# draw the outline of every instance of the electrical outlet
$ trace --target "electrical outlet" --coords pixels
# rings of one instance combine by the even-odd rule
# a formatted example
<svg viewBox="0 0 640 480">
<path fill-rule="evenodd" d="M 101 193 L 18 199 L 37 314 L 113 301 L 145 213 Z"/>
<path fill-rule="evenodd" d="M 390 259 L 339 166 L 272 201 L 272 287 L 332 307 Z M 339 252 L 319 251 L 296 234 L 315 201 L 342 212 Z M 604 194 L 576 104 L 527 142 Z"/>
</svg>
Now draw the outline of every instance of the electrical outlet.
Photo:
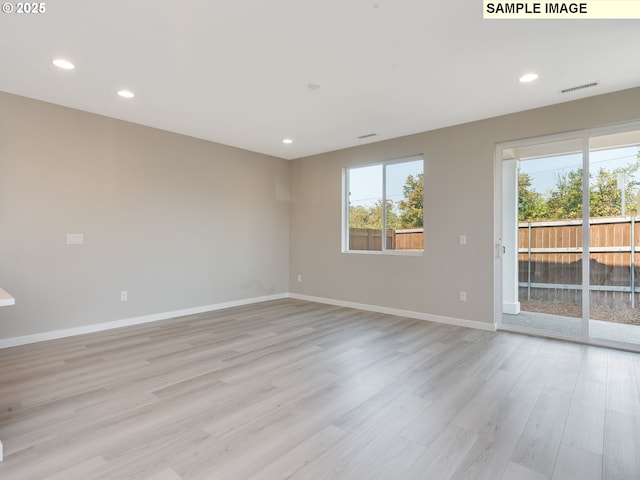
<svg viewBox="0 0 640 480">
<path fill-rule="evenodd" d="M 467 292 L 465 291 L 459 291 L 459 301 L 464 302 L 468 301 L 467 300 Z"/>
<path fill-rule="evenodd" d="M 299 274 L 297 276 L 297 282 L 302 282 L 302 276 L 303 275 Z"/>
<path fill-rule="evenodd" d="M 128 292 L 126 291 L 121 291 L 120 296 L 121 301 L 124 302 L 128 301 Z"/>
<path fill-rule="evenodd" d="M 466 246 L 467 244 L 467 236 L 464 234 L 460 234 L 459 237 L 459 245 L 462 246 Z"/>
</svg>

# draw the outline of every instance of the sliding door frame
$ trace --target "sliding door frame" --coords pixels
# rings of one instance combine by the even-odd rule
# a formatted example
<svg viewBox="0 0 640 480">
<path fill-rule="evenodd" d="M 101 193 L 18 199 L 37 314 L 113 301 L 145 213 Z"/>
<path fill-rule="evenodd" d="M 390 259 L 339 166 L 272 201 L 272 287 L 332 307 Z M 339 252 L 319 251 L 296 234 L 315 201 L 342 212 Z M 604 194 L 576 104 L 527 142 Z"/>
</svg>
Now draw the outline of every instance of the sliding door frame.
<svg viewBox="0 0 640 480">
<path fill-rule="evenodd" d="M 640 352 L 640 345 L 615 341 L 591 336 L 589 328 L 590 296 L 590 250 L 589 195 L 590 182 L 589 175 L 590 138 L 594 137 L 631 131 L 640 130 L 640 121 L 541 136 L 496 144 L 494 154 L 494 293 L 494 322 L 498 329 L 508 331 L 573 341 L 592 345 L 609 347 Z M 512 325 L 505 325 L 503 321 L 503 263 L 504 259 L 503 230 L 503 150 L 510 148 L 519 148 L 533 145 L 582 139 L 582 151 L 583 169 L 582 184 L 583 195 L 582 214 L 582 331 L 581 335 L 572 335 L 551 331 Z"/>
</svg>

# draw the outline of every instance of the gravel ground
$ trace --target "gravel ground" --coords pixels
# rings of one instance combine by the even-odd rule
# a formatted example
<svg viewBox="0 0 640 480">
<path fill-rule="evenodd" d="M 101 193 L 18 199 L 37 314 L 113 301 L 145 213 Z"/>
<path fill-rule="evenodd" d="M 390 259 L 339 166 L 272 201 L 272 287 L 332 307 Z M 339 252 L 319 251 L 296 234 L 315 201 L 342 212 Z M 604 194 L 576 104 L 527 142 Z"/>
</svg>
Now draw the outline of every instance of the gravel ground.
<svg viewBox="0 0 640 480">
<path fill-rule="evenodd" d="M 594 320 L 599 320 L 632 325 L 640 325 L 640 309 L 611 308 L 595 306 L 590 306 L 590 318 Z M 578 318 L 582 317 L 582 310 L 580 305 L 568 303 L 558 303 L 539 301 L 521 301 L 521 310 L 529 312 L 543 313 Z"/>
</svg>

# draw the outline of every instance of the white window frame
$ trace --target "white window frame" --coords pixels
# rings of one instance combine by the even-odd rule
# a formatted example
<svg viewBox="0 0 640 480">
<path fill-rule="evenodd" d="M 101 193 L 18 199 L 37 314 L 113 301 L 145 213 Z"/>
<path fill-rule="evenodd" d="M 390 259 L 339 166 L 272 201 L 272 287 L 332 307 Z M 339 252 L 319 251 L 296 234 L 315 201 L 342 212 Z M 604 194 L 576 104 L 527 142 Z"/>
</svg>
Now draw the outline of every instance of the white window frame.
<svg viewBox="0 0 640 480">
<path fill-rule="evenodd" d="M 384 206 L 386 202 L 386 172 L 387 166 L 418 161 L 422 161 L 423 179 L 424 177 L 424 154 L 416 154 L 387 161 L 381 161 L 361 164 L 344 167 L 342 171 L 342 216 L 341 249 L 342 253 L 370 255 L 414 256 L 423 256 L 425 240 L 424 231 L 424 210 L 423 213 L 423 241 L 422 250 L 390 250 L 386 248 L 386 241 L 382 240 L 381 250 L 353 250 L 349 249 L 349 240 L 350 230 L 349 226 L 350 214 L 350 198 L 349 171 L 355 169 L 374 166 L 382 166 L 382 201 Z M 382 231 L 385 232 L 387 209 L 383 207 L 382 211 L 383 225 Z"/>
</svg>

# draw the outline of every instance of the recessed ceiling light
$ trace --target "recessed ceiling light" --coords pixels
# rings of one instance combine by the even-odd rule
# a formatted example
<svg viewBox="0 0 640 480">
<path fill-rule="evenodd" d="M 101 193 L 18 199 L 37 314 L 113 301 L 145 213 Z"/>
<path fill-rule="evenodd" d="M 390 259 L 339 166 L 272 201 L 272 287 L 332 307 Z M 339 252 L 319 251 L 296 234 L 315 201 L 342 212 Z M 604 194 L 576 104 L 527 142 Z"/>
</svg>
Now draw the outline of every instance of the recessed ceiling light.
<svg viewBox="0 0 640 480">
<path fill-rule="evenodd" d="M 61 69 L 68 70 L 73 70 L 75 67 L 75 65 L 69 61 L 65 59 L 61 58 L 57 58 L 52 60 L 52 63 L 57 67 Z"/>
<path fill-rule="evenodd" d="M 293 142 L 293 140 L 289 138 L 286 138 L 282 140 L 282 143 L 287 144 L 292 144 Z"/>
<path fill-rule="evenodd" d="M 120 96 L 124 98 L 132 98 L 135 96 L 134 93 L 128 90 L 120 90 L 116 93 Z"/>
<path fill-rule="evenodd" d="M 534 81 L 538 78 L 538 74 L 534 73 L 529 73 L 522 75 L 519 79 L 520 84 L 521 83 L 528 83 Z"/>
</svg>

